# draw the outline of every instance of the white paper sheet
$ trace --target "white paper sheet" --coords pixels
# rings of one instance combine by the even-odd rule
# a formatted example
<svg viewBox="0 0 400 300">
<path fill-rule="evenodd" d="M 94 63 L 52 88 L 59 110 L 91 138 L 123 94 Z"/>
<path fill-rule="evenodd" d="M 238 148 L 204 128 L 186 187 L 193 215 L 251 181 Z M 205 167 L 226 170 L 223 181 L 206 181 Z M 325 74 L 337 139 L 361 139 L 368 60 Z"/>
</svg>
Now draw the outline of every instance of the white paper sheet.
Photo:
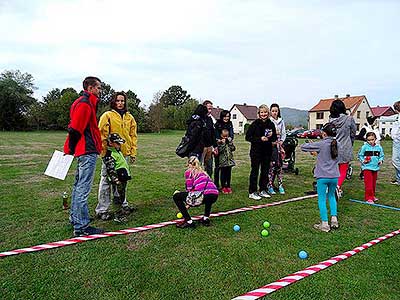
<svg viewBox="0 0 400 300">
<path fill-rule="evenodd" d="M 71 155 L 64 155 L 64 153 L 57 150 L 55 150 L 51 159 L 48 165 L 44 174 L 48 176 L 56 178 L 62 180 L 64 180 L 72 163 L 74 157 Z"/>
</svg>

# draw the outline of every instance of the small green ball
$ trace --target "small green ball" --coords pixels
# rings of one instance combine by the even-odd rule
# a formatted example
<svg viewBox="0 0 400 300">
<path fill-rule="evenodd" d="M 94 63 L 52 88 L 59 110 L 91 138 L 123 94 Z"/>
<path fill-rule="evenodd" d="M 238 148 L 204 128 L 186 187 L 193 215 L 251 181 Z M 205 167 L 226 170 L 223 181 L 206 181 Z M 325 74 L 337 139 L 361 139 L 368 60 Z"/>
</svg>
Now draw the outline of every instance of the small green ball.
<svg viewBox="0 0 400 300">
<path fill-rule="evenodd" d="M 261 231 L 261 235 L 264 237 L 268 236 L 269 234 L 269 232 L 265 229 Z"/>
<path fill-rule="evenodd" d="M 266 220 L 263 224 L 264 229 L 265 228 L 269 228 L 270 227 L 270 223 L 267 221 Z"/>
</svg>

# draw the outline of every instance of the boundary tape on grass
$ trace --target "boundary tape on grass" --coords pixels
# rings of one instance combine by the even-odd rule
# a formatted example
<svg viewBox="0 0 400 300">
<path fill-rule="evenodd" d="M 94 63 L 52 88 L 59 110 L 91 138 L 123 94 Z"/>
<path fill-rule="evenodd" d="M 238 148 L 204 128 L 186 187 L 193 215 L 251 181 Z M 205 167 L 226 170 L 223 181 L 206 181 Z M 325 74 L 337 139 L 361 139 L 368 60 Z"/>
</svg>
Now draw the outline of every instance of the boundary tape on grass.
<svg viewBox="0 0 400 300">
<path fill-rule="evenodd" d="M 93 240 L 115 236 L 120 235 L 125 235 L 133 233 L 140 232 L 163 227 L 171 225 L 178 223 L 182 221 L 181 219 L 177 219 L 156 224 L 147 225 L 133 228 L 126 229 L 110 232 L 106 232 L 102 234 L 91 235 L 73 238 L 61 241 L 38 245 L 26 248 L 17 249 L 3 252 L 0 253 L 0 258 L 16 255 L 24 253 L 29 253 L 52 249 L 76 244 Z M 312 198 L 317 196 L 315 195 L 308 195 L 310 196 L 305 196 L 293 198 L 276 202 L 269 203 L 240 208 L 228 211 L 215 213 L 211 214 L 210 217 L 218 217 L 242 212 L 255 210 L 264 208 L 283 204 L 307 199 Z M 191 218 L 195 220 L 199 220 L 203 215 L 199 215 Z"/>
<path fill-rule="evenodd" d="M 370 241 L 360 246 L 324 261 L 306 268 L 302 270 L 289 275 L 274 282 L 234 298 L 231 300 L 252 300 L 259 299 L 289 285 L 325 269 L 362 251 L 385 240 L 393 237 L 400 234 L 400 229 Z"/>
<path fill-rule="evenodd" d="M 362 204 L 365 204 L 377 207 L 389 209 L 393 210 L 400 211 L 400 208 L 390 206 L 379 204 L 373 203 L 369 203 L 365 201 L 362 201 L 353 199 L 349 199 L 349 201 Z"/>
</svg>

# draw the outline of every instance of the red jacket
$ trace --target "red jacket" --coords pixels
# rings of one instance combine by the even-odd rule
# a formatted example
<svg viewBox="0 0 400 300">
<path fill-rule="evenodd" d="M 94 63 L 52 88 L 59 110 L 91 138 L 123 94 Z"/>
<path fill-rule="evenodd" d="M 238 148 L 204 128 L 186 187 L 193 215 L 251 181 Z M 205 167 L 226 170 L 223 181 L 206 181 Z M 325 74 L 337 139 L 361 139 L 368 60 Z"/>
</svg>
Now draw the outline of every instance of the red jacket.
<svg viewBox="0 0 400 300">
<path fill-rule="evenodd" d="M 64 145 L 64 153 L 73 155 L 76 157 L 87 154 L 92 153 L 100 154 L 102 149 L 101 139 L 96 116 L 97 105 L 99 100 L 96 96 L 84 90 L 84 95 L 75 100 L 70 109 L 70 122 L 68 126 L 68 135 Z"/>
</svg>

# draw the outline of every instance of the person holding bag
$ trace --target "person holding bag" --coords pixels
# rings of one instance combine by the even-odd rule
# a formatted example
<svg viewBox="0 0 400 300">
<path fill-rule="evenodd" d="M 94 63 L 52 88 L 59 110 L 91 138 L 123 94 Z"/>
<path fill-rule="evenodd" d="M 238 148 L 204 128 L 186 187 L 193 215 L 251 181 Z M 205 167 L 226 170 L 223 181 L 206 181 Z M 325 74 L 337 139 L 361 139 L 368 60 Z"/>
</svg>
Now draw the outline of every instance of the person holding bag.
<svg viewBox="0 0 400 300">
<path fill-rule="evenodd" d="M 210 226 L 210 220 L 209 218 L 211 211 L 212 204 L 216 202 L 219 194 L 218 190 L 214 183 L 208 175 L 202 168 L 199 159 L 195 156 L 191 156 L 188 161 L 188 168 L 185 172 L 184 176 L 185 176 L 186 191 L 182 192 L 176 191 L 173 196 L 173 199 L 176 205 L 184 217 L 184 221 L 177 224 L 177 228 L 193 228 L 195 225 L 188 212 L 187 208 L 194 206 L 205 205 L 205 210 L 204 215 L 200 221 L 205 226 Z"/>
</svg>

